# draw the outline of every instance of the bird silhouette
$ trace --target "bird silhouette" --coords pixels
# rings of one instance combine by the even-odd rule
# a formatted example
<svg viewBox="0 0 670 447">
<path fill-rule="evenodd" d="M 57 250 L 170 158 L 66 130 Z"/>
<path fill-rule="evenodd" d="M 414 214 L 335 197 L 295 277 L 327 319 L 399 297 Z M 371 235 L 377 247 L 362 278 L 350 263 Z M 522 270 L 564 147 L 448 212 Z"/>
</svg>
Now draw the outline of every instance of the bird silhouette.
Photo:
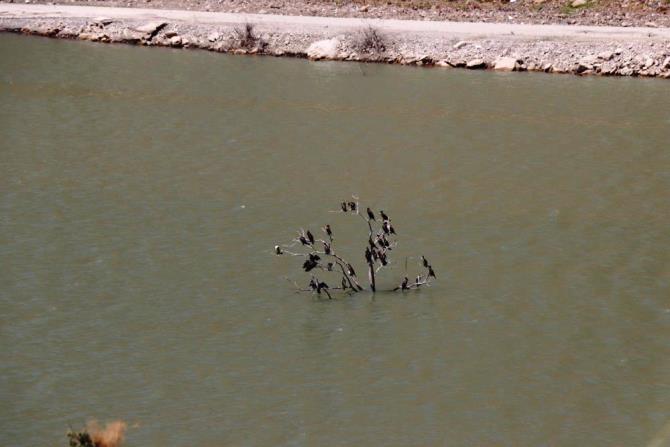
<svg viewBox="0 0 670 447">
<path fill-rule="evenodd" d="M 373 211 L 368 207 L 367 210 L 368 219 L 371 220 L 376 221 Z"/>
<path fill-rule="evenodd" d="M 349 276 L 356 277 L 356 274 L 354 269 L 352 265 L 348 263 L 347 266 L 347 271 L 349 275 Z"/>
<path fill-rule="evenodd" d="M 432 267 L 432 266 L 429 265 L 428 268 L 428 277 L 431 277 L 436 278 L 436 276 Z"/>
<path fill-rule="evenodd" d="M 310 243 L 310 244 L 314 244 L 315 240 L 315 239 L 312 233 L 308 230 L 306 231 L 306 235 Z"/>
<path fill-rule="evenodd" d="M 389 218 L 382 209 L 381 211 L 380 209 L 380 214 L 383 220 L 388 221 L 389 219 Z"/>
<path fill-rule="evenodd" d="M 352 202 L 354 201 L 350 202 L 349 201 L 349 205 L 348 203 L 350 209 L 355 212 L 357 210 L 357 206 L 356 202 Z"/>
<path fill-rule="evenodd" d="M 347 203 L 346 202 L 342 202 L 341 205 L 341 209 L 343 212 L 347 212 L 348 211 L 347 207 Z"/>
<path fill-rule="evenodd" d="M 283 251 L 279 245 L 275 245 L 275 253 L 278 255 L 282 255 L 283 253 Z"/>
<path fill-rule="evenodd" d="M 327 225 L 322 229 L 328 236 L 332 243 L 333 238 L 332 235 L 332 230 L 329 224 L 325 224 Z"/>
<path fill-rule="evenodd" d="M 423 268 L 427 268 L 429 267 L 429 263 L 427 259 L 422 255 L 421 257 L 423 266 L 425 267 Z"/>
<path fill-rule="evenodd" d="M 331 253 L 331 248 L 330 244 L 329 244 L 324 241 L 323 244 L 324 251 L 326 255 L 330 255 Z"/>
</svg>

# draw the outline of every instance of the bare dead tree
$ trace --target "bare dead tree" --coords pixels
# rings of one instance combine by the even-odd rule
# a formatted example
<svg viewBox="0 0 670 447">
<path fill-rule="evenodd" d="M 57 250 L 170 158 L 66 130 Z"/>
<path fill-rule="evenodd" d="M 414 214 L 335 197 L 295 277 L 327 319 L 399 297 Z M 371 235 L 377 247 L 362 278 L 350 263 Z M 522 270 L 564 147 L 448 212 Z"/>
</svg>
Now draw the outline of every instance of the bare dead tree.
<svg viewBox="0 0 670 447">
<path fill-rule="evenodd" d="M 286 245 L 275 245 L 274 251 L 277 256 L 285 255 L 303 258 L 302 269 L 311 276 L 307 287 L 302 288 L 295 282 L 291 281 L 298 291 L 306 292 L 310 291 L 320 296 L 323 294 L 332 299 L 331 291 L 338 290 L 352 294 L 366 290 L 360 285 L 354 266 L 336 251 L 335 242 L 331 225 L 327 223 L 322 229 L 325 238 L 316 238 L 310 230 L 300 229 L 296 238 Z M 381 209 L 377 214 L 369 207 L 362 209 L 357 197 L 352 195 L 352 199 L 340 202 L 340 209 L 330 213 L 339 213 L 359 217 L 364 221 L 368 232 L 368 239 L 363 255 L 367 267 L 369 286 L 372 292 L 377 292 L 376 274 L 390 265 L 391 251 L 398 245 L 397 234 L 389 216 Z M 404 277 L 400 285 L 391 290 L 408 291 L 428 284 L 436 277 L 433 268 L 426 258 L 421 255 L 421 266 L 426 272 L 418 275 L 411 283 L 408 277 Z M 316 272 L 335 275 L 339 278 L 337 286 L 332 287 L 317 277 Z M 407 272 L 407 257 L 404 264 Z"/>
</svg>

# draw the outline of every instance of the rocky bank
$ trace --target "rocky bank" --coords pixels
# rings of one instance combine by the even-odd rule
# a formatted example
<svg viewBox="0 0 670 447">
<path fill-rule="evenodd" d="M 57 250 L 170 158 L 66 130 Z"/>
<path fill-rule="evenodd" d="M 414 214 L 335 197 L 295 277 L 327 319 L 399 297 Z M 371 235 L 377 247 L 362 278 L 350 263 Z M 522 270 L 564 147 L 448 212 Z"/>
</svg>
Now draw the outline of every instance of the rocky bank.
<svg viewBox="0 0 670 447">
<path fill-rule="evenodd" d="M 386 63 L 442 68 L 487 69 L 506 71 L 535 71 L 584 75 L 656 77 L 670 79 L 670 40 L 656 37 L 635 40 L 543 39 L 516 38 L 512 36 L 500 38 L 482 36 L 465 39 L 425 32 L 407 33 L 387 32 L 382 28 L 370 27 L 363 22 L 356 28 L 345 30 L 335 27 L 278 29 L 267 23 L 254 23 L 253 17 L 240 15 L 238 23 L 196 23 L 189 21 L 152 20 L 132 18 L 92 17 L 49 17 L 30 15 L 9 17 L 0 13 L 0 31 L 104 43 L 116 43 L 185 49 L 198 49 L 223 53 L 298 57 L 316 60 L 335 60 Z"/>
</svg>

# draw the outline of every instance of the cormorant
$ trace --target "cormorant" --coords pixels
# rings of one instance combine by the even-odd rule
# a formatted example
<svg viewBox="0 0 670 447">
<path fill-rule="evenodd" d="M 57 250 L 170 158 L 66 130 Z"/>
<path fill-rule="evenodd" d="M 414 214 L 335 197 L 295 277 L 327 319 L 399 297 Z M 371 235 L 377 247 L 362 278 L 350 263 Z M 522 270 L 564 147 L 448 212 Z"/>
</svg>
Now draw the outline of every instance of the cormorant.
<svg viewBox="0 0 670 447">
<path fill-rule="evenodd" d="M 402 290 L 407 290 L 408 288 L 408 277 L 405 277 L 401 285 Z"/>
<path fill-rule="evenodd" d="M 331 253 L 331 246 L 327 243 L 324 241 L 323 243 L 324 251 L 326 255 L 330 255 Z"/>
<path fill-rule="evenodd" d="M 315 240 L 313 235 L 308 229 L 306 232 L 306 235 L 311 244 L 314 244 Z"/>
<path fill-rule="evenodd" d="M 372 252 L 371 252 L 369 247 L 366 247 L 365 252 L 365 258 L 368 264 L 371 265 L 372 263 Z"/>
<path fill-rule="evenodd" d="M 383 210 L 380 210 L 380 214 L 383 220 L 385 221 L 389 221 L 389 217 L 387 216 Z"/>
<path fill-rule="evenodd" d="M 341 209 L 343 212 L 347 212 L 348 211 L 347 207 L 347 203 L 346 202 L 342 202 L 341 205 Z"/>
<path fill-rule="evenodd" d="M 347 266 L 347 271 L 349 275 L 349 276 L 356 277 L 356 274 L 354 269 L 352 265 L 348 263 Z"/>
<path fill-rule="evenodd" d="M 390 225 L 388 221 L 384 221 L 382 225 L 382 229 L 385 235 L 386 234 L 390 234 Z"/>
<path fill-rule="evenodd" d="M 329 224 L 326 224 L 326 225 L 323 229 L 326 233 L 331 241 L 332 241 L 332 230 Z"/>
<path fill-rule="evenodd" d="M 367 211 L 368 219 L 371 220 L 376 221 L 374 214 L 370 208 L 368 207 L 367 206 Z"/>
<path fill-rule="evenodd" d="M 307 272 L 308 272 L 314 269 L 318 264 L 315 260 L 310 257 L 310 259 L 305 260 L 305 262 L 303 264 L 303 269 Z"/>
<path fill-rule="evenodd" d="M 396 235 L 395 229 L 394 229 L 393 225 L 389 223 L 389 230 L 391 234 Z"/>
<path fill-rule="evenodd" d="M 331 262 L 330 261 L 327 265 L 327 269 L 328 271 L 332 271 L 333 269 L 333 263 Z"/>
<path fill-rule="evenodd" d="M 278 255 L 282 255 L 283 253 L 283 251 L 279 245 L 275 245 L 275 253 Z"/>
<path fill-rule="evenodd" d="M 429 272 L 428 273 L 428 277 L 431 277 L 436 278 L 436 276 L 433 270 L 432 266 L 429 265 L 428 268 Z"/>
<path fill-rule="evenodd" d="M 423 266 L 424 268 L 428 268 L 429 267 L 429 263 L 426 258 L 422 255 L 421 257 Z"/>
<path fill-rule="evenodd" d="M 356 202 L 352 202 L 354 201 L 350 202 L 349 203 L 349 208 L 353 211 L 355 212 L 357 210 L 357 206 Z"/>
</svg>

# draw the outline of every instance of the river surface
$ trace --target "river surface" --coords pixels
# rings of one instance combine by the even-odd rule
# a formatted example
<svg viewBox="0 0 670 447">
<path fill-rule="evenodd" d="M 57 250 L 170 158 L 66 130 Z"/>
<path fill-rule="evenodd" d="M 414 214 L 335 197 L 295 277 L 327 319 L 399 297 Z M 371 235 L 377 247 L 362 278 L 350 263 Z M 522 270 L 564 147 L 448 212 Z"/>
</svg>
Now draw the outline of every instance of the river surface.
<svg viewBox="0 0 670 447">
<path fill-rule="evenodd" d="M 65 446 L 68 425 L 79 428 L 89 419 L 127 421 L 127 446 L 656 446 L 670 420 L 670 85 L 667 81 L 474 72 L 219 55 L 203 52 L 114 46 L 1 35 L 0 46 L 0 446 Z M 405 256 L 425 254 L 439 277 L 431 287 L 408 293 L 334 294 L 333 301 L 297 292 L 286 277 L 308 283 L 297 257 L 272 255 L 274 243 L 289 243 L 299 228 L 333 227 L 337 250 L 352 259 L 362 277 L 366 227 L 360 218 L 329 212 L 352 195 L 389 214 L 400 237 L 391 269 L 379 273 L 380 289 L 391 289 L 405 274 Z M 408 260 L 408 273 L 415 276 L 417 259 Z"/>
</svg>

